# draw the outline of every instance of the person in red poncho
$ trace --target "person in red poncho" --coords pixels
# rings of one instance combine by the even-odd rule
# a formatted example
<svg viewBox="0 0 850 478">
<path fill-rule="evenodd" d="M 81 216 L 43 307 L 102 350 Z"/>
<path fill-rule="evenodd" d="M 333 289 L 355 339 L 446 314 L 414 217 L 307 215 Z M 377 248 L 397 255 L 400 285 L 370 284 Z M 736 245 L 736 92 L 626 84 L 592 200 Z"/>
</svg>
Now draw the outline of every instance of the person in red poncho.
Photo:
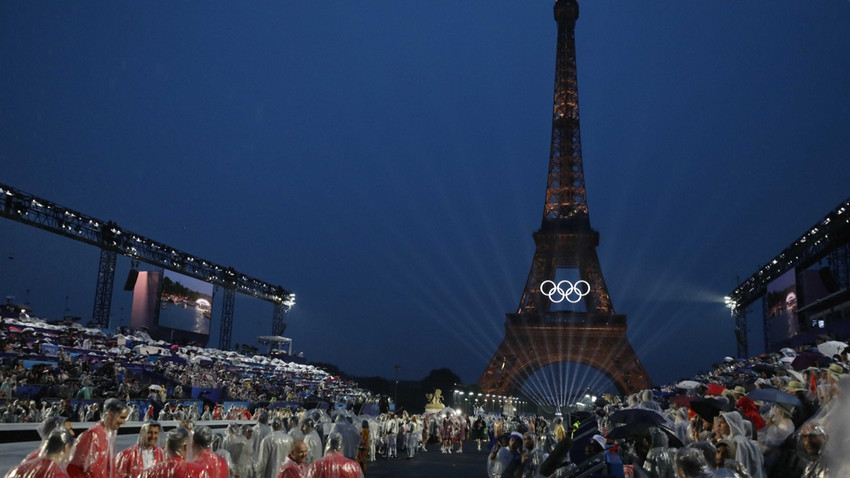
<svg viewBox="0 0 850 478">
<path fill-rule="evenodd" d="M 342 452 L 343 448 L 343 438 L 341 434 L 334 432 L 329 435 L 325 456 L 310 464 L 307 475 L 311 478 L 363 478 L 363 473 L 357 461 L 345 457 Z"/>
<path fill-rule="evenodd" d="M 761 430 L 766 424 L 759 412 L 759 408 L 751 398 L 741 397 L 736 403 L 736 407 L 752 422 L 756 430 Z"/>
<path fill-rule="evenodd" d="M 121 400 L 110 398 L 104 402 L 102 418 L 100 422 L 80 435 L 77 441 L 74 452 L 68 467 L 68 474 L 73 478 L 116 478 L 115 451 L 115 440 L 118 430 L 126 421 L 130 412 L 129 407 Z"/>
<path fill-rule="evenodd" d="M 226 459 L 211 450 L 214 437 L 212 430 L 206 426 L 198 426 L 192 433 L 193 447 L 194 463 L 204 469 L 208 474 L 210 478 L 229 478 L 229 467 Z"/>
<path fill-rule="evenodd" d="M 35 458 L 26 460 L 6 474 L 4 478 L 69 478 L 66 468 L 66 464 L 72 453 L 74 437 L 66 428 L 60 427 L 52 431 L 45 440 L 40 452 Z"/>
<path fill-rule="evenodd" d="M 164 461 L 164 452 L 157 444 L 161 428 L 160 423 L 153 421 L 149 421 L 144 423 L 140 429 L 138 442 L 134 445 L 118 453 L 116 460 L 117 474 L 117 478 L 139 478 L 145 470 L 150 468 L 157 463 Z"/>
<path fill-rule="evenodd" d="M 165 461 L 158 463 L 143 473 L 142 478 L 209 478 L 208 474 L 202 466 L 187 461 L 186 458 L 191 445 L 191 441 L 190 432 L 184 428 L 178 428 L 168 432 L 166 440 L 166 446 L 167 457 Z"/>
<path fill-rule="evenodd" d="M 277 478 L 306 478 L 307 474 L 307 466 L 306 461 L 308 454 L 307 444 L 300 440 L 295 440 L 289 454 L 285 460 L 280 470 Z"/>
</svg>

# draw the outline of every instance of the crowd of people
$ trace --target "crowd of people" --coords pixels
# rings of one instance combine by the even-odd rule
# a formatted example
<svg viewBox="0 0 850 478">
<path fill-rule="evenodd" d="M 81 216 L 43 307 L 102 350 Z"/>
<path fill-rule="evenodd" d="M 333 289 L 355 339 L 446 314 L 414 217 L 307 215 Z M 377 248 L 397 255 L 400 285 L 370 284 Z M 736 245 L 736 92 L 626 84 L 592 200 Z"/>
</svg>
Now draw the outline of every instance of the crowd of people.
<svg viewBox="0 0 850 478">
<path fill-rule="evenodd" d="M 130 407 L 119 399 L 107 399 L 103 405 L 103 413 L 99 422 L 76 437 L 62 416 L 47 419 L 38 427 L 43 439 L 41 445 L 6 474 L 7 478 L 231 478 L 363 478 L 363 472 L 359 463 L 343 454 L 346 440 L 338 431 L 332 431 L 322 443 L 308 418 L 302 420 L 301 427 L 286 432 L 282 420 L 276 418 L 268 425 L 268 414 L 263 411 L 255 426 L 230 424 L 225 437 L 206 426 L 195 427 L 192 421 L 184 422 L 166 433 L 160 448 L 162 425 L 154 421 L 147 421 L 141 426 L 137 443 L 119 452 L 114 448 L 117 431 L 130 417 Z"/>
<path fill-rule="evenodd" d="M 137 442 L 124 450 L 116 450 L 116 433 L 132 416 L 131 407 L 121 400 L 111 398 L 104 401 L 100 418 L 96 424 L 76 437 L 69 421 L 60 415 L 48 417 L 37 427 L 43 443 L 7 474 L 6 478 L 62 478 L 66 477 L 115 478 L 205 477 L 218 478 L 362 478 L 371 463 L 378 458 L 397 459 L 401 454 L 410 460 L 430 442 L 440 444 L 444 453 L 461 451 L 470 423 L 469 417 L 450 410 L 443 414 L 410 415 L 406 412 L 356 416 L 349 410 L 336 410 L 329 414 L 321 409 L 293 411 L 287 408 L 257 408 L 248 422 L 230 422 L 223 434 L 203 425 L 198 426 L 191 420 L 183 420 L 166 434 L 158 421 L 149 420 L 142 423 Z"/>
<path fill-rule="evenodd" d="M 315 366 L 264 356 L 245 356 L 232 351 L 176 345 L 154 340 L 144 331 L 108 337 L 99 330 L 65 325 L 52 325 L 37 319 L 22 317 L 18 319 L 4 319 L 0 339 L 0 423 L 38 422 L 50 415 L 60 413 L 75 421 L 97 421 L 99 413 L 97 401 L 110 397 L 119 397 L 130 404 L 134 416 L 164 420 L 176 418 L 231 420 L 244 415 L 246 407 L 221 407 L 225 402 L 258 403 L 275 402 L 293 405 L 314 401 L 349 404 L 355 406 L 379 399 L 354 382 L 340 379 Z M 181 401 L 193 399 L 198 403 L 184 405 Z"/>
<path fill-rule="evenodd" d="M 499 418 L 486 426 L 495 442 L 486 464 L 490 478 L 599 476 L 668 478 L 723 477 L 746 478 L 817 478 L 850 476 L 850 383 L 847 347 L 830 358 L 812 345 L 744 360 L 726 359 L 711 373 L 626 397 L 608 395 L 598 400 L 592 417 L 565 428 L 558 418 L 550 423 L 539 419 L 504 420 Z"/>
<path fill-rule="evenodd" d="M 474 413 L 471 417 L 447 407 L 438 413 L 386 412 L 374 415 L 354 415 L 353 410 L 375 396 L 351 382 L 342 381 L 317 368 L 210 349 L 179 347 L 150 340 L 144 334 L 125 336 L 120 350 L 112 338 L 76 328 L 50 329 L 9 323 L 2 337 L 5 367 L 0 371 L 0 399 L 3 422 L 38 422 L 42 445 L 6 476 L 15 477 L 55 476 L 268 478 L 310 476 L 362 476 L 376 459 L 411 459 L 431 445 L 444 454 L 461 453 L 469 440 L 485 458 L 489 478 L 517 478 L 599 476 L 669 478 L 676 477 L 813 478 L 850 476 L 850 416 L 850 388 L 848 348 L 840 345 L 833 355 L 819 343 L 743 360 L 728 357 L 711 372 L 628 396 L 604 395 L 585 411 L 564 417 L 518 416 L 507 413 Z M 142 423 L 137 443 L 126 450 L 115 450 L 115 432 L 127 420 Z M 190 402 L 169 401 L 201 388 L 244 402 L 227 406 L 212 400 Z M 344 404 L 340 409 L 306 409 L 308 399 Z M 229 422 L 223 433 L 194 423 L 219 420 Z M 76 438 L 69 422 L 97 422 Z M 166 433 L 159 423 L 173 420 L 180 424 Z M 155 348 L 155 361 L 144 350 Z"/>
</svg>

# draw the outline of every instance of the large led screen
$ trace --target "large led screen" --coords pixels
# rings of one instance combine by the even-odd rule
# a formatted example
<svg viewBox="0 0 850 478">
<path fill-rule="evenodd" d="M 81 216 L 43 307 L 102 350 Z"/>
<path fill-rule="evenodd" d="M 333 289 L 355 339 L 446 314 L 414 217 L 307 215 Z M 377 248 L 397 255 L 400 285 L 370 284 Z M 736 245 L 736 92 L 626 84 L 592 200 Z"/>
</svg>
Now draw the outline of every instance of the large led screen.
<svg viewBox="0 0 850 478">
<path fill-rule="evenodd" d="M 795 270 L 790 270 L 772 282 L 767 287 L 767 301 L 768 329 L 766 333 L 773 350 L 778 345 L 784 346 L 783 342 L 789 339 L 798 333 L 798 318 L 797 314 L 798 304 L 798 296 Z"/>
<path fill-rule="evenodd" d="M 209 283 L 174 272 L 166 270 L 163 274 L 161 285 L 159 317 L 157 326 L 161 327 L 185 331 L 203 335 L 209 335 L 212 309 L 214 286 Z"/>
</svg>

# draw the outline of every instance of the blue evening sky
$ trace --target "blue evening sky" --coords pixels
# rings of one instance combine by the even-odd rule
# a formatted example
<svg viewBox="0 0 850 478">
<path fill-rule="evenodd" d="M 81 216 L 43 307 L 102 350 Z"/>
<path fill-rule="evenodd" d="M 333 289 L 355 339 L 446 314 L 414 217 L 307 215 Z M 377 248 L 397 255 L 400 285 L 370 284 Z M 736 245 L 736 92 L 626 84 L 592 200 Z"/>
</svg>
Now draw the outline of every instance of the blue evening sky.
<svg viewBox="0 0 850 478">
<path fill-rule="evenodd" d="M 391 376 L 419 380 L 433 368 L 450 367 L 467 383 L 477 381 L 504 334 L 504 314 L 516 310 L 535 250 L 531 235 L 541 222 L 549 153 L 556 27 L 550 1 L 434 1 L 64 2 L 11 0 L 0 2 L 0 181 L 296 292 L 286 334 L 309 359 L 335 363 L 350 374 Z M 591 221 L 602 237 L 598 254 L 616 311 L 628 315 L 630 340 L 656 383 L 691 374 L 735 352 L 733 322 L 721 298 L 850 194 L 850 2 L 844 0 L 654 1 L 583 0 L 576 33 L 584 165 Z M 69 309 L 71 315 L 91 316 L 99 253 L 94 248 L 0 219 L 0 293 L 29 301 L 40 317 L 59 318 Z M 272 304 L 241 296 L 236 301 L 233 344 L 271 333 Z M 121 290 L 130 261 L 119 257 L 112 311 L 116 325 L 128 320 L 131 294 Z M 751 352 L 759 353 L 761 328 L 752 314 Z M 211 346 L 218 343 L 219 292 L 214 307 Z"/>
</svg>

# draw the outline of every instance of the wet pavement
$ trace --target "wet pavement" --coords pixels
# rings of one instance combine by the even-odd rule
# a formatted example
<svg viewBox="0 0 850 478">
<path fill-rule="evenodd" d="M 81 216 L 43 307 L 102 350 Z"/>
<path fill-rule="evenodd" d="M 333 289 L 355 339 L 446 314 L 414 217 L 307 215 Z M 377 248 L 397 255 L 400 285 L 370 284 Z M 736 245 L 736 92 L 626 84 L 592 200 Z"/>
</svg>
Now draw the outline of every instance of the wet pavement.
<svg viewBox="0 0 850 478">
<path fill-rule="evenodd" d="M 448 478 L 467 478 L 486 477 L 486 462 L 488 454 L 486 450 L 477 451 L 474 443 L 468 441 L 464 446 L 464 452 L 447 454 L 440 453 L 438 444 L 431 444 L 428 448 L 429 452 L 420 452 L 412 460 L 402 457 L 395 459 L 386 459 L 380 458 L 375 462 L 369 464 L 365 476 L 369 478 L 431 478 L 435 477 Z"/>
</svg>

